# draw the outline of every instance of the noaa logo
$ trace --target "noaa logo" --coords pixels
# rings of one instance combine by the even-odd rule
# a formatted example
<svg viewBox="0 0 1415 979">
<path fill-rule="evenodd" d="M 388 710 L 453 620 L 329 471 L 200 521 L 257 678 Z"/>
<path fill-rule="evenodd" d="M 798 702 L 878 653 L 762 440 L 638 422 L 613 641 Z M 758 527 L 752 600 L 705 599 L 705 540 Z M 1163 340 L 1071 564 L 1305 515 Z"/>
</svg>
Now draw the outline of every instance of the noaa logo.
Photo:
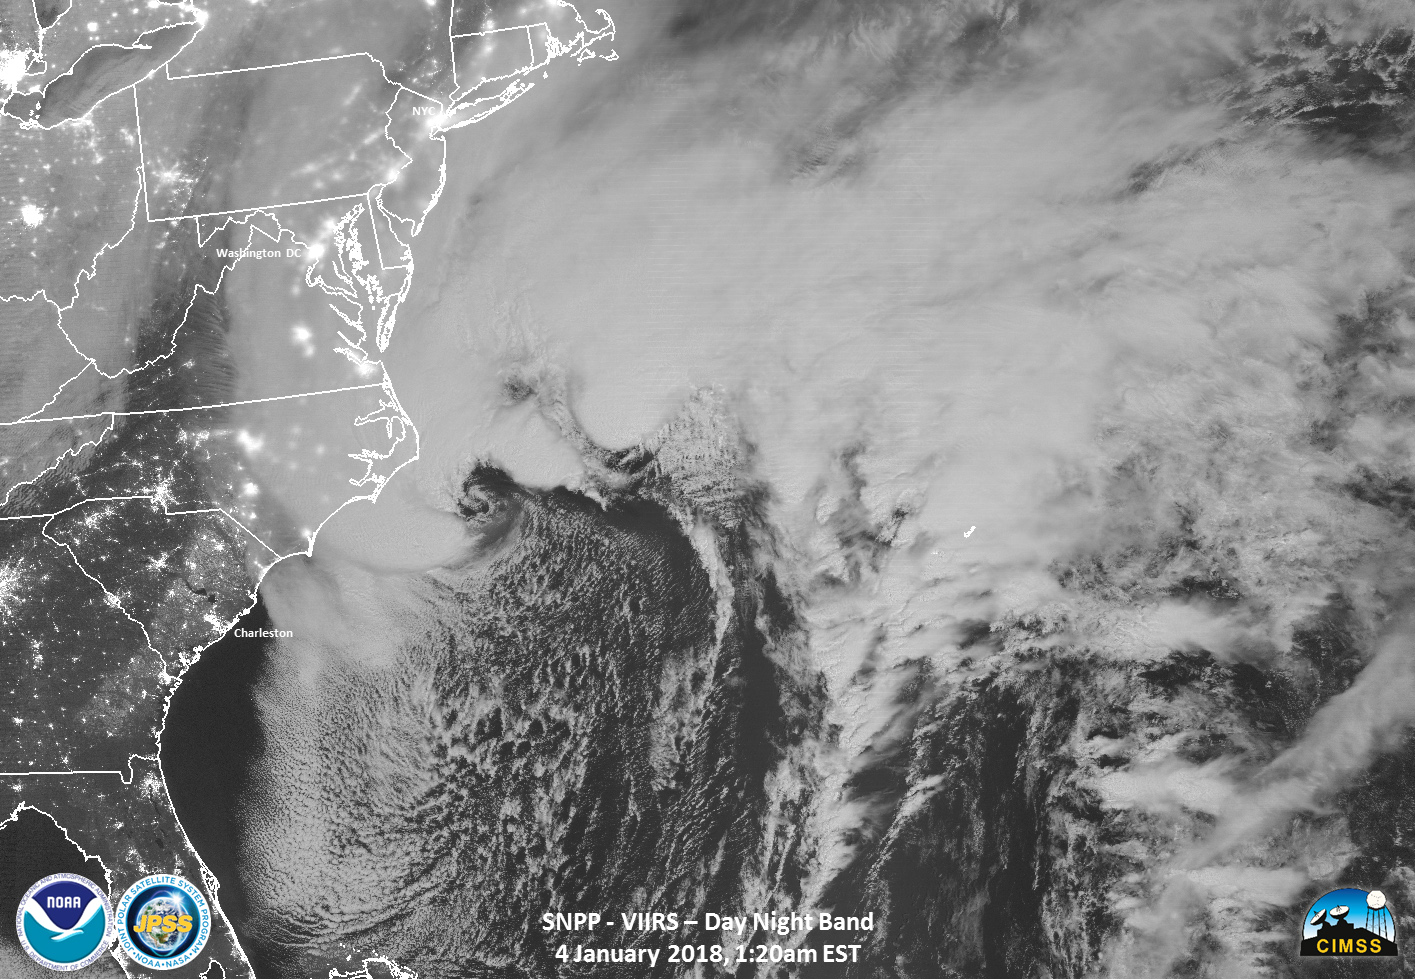
<svg viewBox="0 0 1415 979">
<path fill-rule="evenodd" d="M 157 875 L 142 879 L 130 887 L 120 900 L 116 913 L 119 941 L 123 949 L 135 962 L 150 969 L 163 970 L 178 968 L 189 963 L 200 953 L 210 934 L 211 916 L 207 903 L 198 889 L 183 878 L 170 875 Z"/>
<path fill-rule="evenodd" d="M 113 914 L 105 891 L 92 881 L 82 876 L 63 873 L 46 877 L 35 884 L 25 894 L 16 913 L 16 925 L 19 941 L 28 955 L 39 964 L 54 971 L 74 971 L 85 967 L 100 957 L 110 945 L 113 937 Z"/>
<path fill-rule="evenodd" d="M 1306 912 L 1300 956 L 1394 956 L 1398 955 L 1394 919 L 1384 894 L 1378 890 L 1368 892 L 1354 888 L 1344 888 L 1329 892 L 1317 900 Z"/>
</svg>

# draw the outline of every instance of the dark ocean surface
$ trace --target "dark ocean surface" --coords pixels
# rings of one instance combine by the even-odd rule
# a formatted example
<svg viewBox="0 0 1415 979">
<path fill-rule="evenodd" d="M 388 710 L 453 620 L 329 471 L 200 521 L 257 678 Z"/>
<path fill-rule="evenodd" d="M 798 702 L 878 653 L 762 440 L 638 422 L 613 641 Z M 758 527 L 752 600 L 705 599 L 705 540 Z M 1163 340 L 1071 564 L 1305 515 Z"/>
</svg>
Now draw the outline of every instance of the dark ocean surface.
<svg viewBox="0 0 1415 979">
<path fill-rule="evenodd" d="M 1406 839 L 1415 753 L 1407 614 L 1415 564 L 1408 423 L 1415 364 L 1409 228 L 1415 41 L 1378 11 L 1345 20 L 1310 6 L 756 3 L 682 4 L 630 85 L 570 97 L 564 117 L 505 114 L 454 155 L 445 207 L 465 225 L 418 274 L 441 277 L 447 331 L 400 390 L 469 387 L 474 366 L 571 435 L 580 382 L 620 388 L 635 405 L 665 375 L 677 393 L 719 389 L 734 426 L 644 422 L 644 446 L 618 454 L 569 438 L 588 475 L 552 489 L 515 482 L 515 437 L 478 453 L 444 434 L 445 472 L 469 472 L 454 506 L 484 550 L 461 566 L 370 581 L 326 563 L 270 606 L 307 622 L 296 644 L 226 638 L 207 651 L 176 693 L 161 751 L 174 803 L 262 979 L 302 979 L 347 966 L 350 951 L 387 954 L 425 979 L 556 976 L 558 936 L 537 929 L 543 912 L 871 913 L 879 924 L 848 966 L 742 966 L 735 974 L 917 979 L 1297 975 L 1301 907 L 1335 884 L 1381 886 L 1398 909 L 1415 906 L 1415 852 Z M 715 938 L 686 931 L 594 943 L 639 948 Z M 647 968 L 604 965 L 576 975 L 638 976 Z M 259 605 L 241 625 L 271 624 Z"/>
<path fill-rule="evenodd" d="M 186 672 L 171 701 L 161 741 L 160 759 L 168 790 L 179 819 L 194 848 L 221 883 L 218 900 L 239 935 L 247 912 L 247 902 L 238 869 L 241 826 L 239 810 L 264 740 L 253 697 L 266 655 L 266 639 L 236 637 L 236 629 L 268 629 L 271 619 L 260 600 Z"/>
</svg>

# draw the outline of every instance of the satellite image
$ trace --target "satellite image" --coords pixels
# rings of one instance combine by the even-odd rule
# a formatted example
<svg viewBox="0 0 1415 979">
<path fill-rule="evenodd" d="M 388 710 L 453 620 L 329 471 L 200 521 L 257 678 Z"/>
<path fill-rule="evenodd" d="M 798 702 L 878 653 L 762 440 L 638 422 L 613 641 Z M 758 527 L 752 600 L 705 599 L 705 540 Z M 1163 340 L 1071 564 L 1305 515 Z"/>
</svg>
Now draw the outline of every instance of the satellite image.
<svg viewBox="0 0 1415 979">
<path fill-rule="evenodd" d="M 1415 976 L 1402 951 L 1415 931 L 1415 9 L 1408 0 L 601 0 L 0 0 L 0 905 L 0 978 L 363 979 L 1288 979 Z"/>
</svg>

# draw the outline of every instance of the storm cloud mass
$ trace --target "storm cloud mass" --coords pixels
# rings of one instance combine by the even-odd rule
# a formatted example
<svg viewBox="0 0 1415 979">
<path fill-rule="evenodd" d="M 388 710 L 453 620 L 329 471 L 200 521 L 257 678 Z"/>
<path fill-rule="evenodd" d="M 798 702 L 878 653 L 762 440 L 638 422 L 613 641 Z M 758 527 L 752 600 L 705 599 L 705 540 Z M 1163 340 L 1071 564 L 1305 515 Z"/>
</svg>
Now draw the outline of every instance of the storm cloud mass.
<svg viewBox="0 0 1415 979">
<path fill-rule="evenodd" d="M 850 967 L 761 965 L 737 975 L 1235 977 L 1295 974 L 1301 910 L 1318 892 L 1345 885 L 1384 889 L 1401 929 L 1415 929 L 1415 852 L 1394 827 L 1410 817 L 1415 691 L 1411 587 L 1415 582 L 1415 326 L 1414 15 L 1394 2 L 742 3 L 617 6 L 619 63 L 563 69 L 507 111 L 448 136 L 448 186 L 415 246 L 417 275 L 385 362 L 421 438 L 421 454 L 374 505 L 345 508 L 310 558 L 283 561 L 264 581 L 262 614 L 295 637 L 268 643 L 250 693 L 261 746 L 242 766 L 225 845 L 228 912 L 261 977 L 320 975 L 376 952 L 425 977 L 556 975 L 542 911 L 872 911 L 879 923 Z M 169 771 L 183 824 L 203 838 Z"/>
</svg>

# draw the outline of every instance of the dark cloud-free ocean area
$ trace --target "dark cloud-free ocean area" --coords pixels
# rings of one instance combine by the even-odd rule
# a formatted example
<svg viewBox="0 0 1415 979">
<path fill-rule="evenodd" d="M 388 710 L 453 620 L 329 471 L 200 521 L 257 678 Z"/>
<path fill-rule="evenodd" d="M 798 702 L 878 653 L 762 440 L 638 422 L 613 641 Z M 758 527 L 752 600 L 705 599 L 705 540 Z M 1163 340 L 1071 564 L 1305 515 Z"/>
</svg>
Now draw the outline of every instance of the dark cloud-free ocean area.
<svg viewBox="0 0 1415 979">
<path fill-rule="evenodd" d="M 767 3 L 757 1 L 616 6 L 618 62 L 567 66 L 505 111 L 449 136 L 448 185 L 415 246 L 416 276 L 384 363 L 420 436 L 420 456 L 373 503 L 347 507 L 323 529 L 313 554 L 277 564 L 243 626 L 288 629 L 290 638 L 218 642 L 178 689 L 164 736 L 164 770 L 181 818 L 261 979 L 328 975 L 376 954 L 434 979 L 560 975 L 543 911 L 873 912 L 856 964 L 745 966 L 734 974 L 872 977 L 1300 976 L 1301 914 L 1319 894 L 1344 885 L 1385 891 L 1398 929 L 1415 929 L 1415 855 L 1406 836 L 1415 764 L 1412 634 L 1415 348 L 1412 13 L 1404 4 L 1327 2 Z M 694 974 L 662 963 L 585 967 L 584 975 Z M 632 933 L 619 946 L 663 947 L 662 935 Z"/>
</svg>

